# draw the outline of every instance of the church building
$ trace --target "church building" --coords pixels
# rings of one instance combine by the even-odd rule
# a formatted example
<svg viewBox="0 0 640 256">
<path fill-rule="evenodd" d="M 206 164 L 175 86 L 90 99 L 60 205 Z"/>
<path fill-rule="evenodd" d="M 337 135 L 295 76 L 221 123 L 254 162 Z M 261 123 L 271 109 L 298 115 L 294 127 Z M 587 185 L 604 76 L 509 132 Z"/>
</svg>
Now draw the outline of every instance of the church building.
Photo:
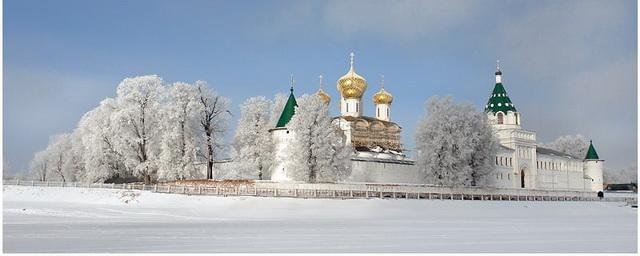
<svg viewBox="0 0 640 256">
<path fill-rule="evenodd" d="M 495 170 L 490 176 L 495 187 L 502 188 L 589 191 L 603 191 L 603 160 L 599 158 L 592 142 L 584 159 L 579 156 L 574 156 L 538 146 L 535 132 L 522 129 L 521 124 L 522 117 L 509 97 L 502 82 L 502 72 L 498 65 L 495 74 L 496 83 L 484 110 L 499 142 L 500 148 L 495 158 Z M 393 95 L 384 88 L 384 80 L 380 84 L 380 88 L 373 96 L 371 101 L 373 116 L 367 116 L 365 110 L 368 104 L 362 99 L 368 86 L 367 80 L 356 72 L 354 65 L 354 54 L 351 53 L 348 72 L 337 80 L 336 85 L 340 98 L 338 104 L 341 114 L 333 118 L 333 123 L 337 129 L 341 130 L 347 141 L 355 149 L 351 159 L 353 172 L 346 182 L 392 183 L 421 184 L 424 179 L 416 167 L 414 161 L 406 156 L 400 138 L 402 126 L 392 121 L 392 111 Z M 271 180 L 280 181 L 289 181 L 285 174 L 285 160 L 284 153 L 293 135 L 285 126 L 295 113 L 296 101 L 291 87 L 291 93 L 275 128 L 271 130 L 276 148 L 276 163 L 272 169 Z M 331 104 L 331 97 L 323 90 L 321 77 L 320 87 L 316 94 L 327 104 Z"/>
</svg>

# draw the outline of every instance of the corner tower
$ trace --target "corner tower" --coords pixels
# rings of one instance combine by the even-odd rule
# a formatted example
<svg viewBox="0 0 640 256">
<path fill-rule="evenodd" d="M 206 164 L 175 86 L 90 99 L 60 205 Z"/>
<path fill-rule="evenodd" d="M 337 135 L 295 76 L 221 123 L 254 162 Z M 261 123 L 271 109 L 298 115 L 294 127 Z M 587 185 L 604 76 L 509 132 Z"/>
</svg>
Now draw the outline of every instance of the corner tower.
<svg viewBox="0 0 640 256">
<path fill-rule="evenodd" d="M 603 191 L 603 168 L 604 160 L 600 159 L 593 145 L 592 141 L 590 141 L 590 145 L 584 160 L 584 173 L 590 180 L 591 190 L 596 192 Z"/>
<path fill-rule="evenodd" d="M 287 158 L 287 153 L 288 149 L 291 145 L 291 141 L 293 137 L 293 133 L 287 127 L 287 125 L 295 114 L 295 109 L 298 105 L 293 92 L 293 76 L 291 82 L 290 94 L 286 103 L 282 111 L 275 128 L 269 130 L 273 139 L 275 154 L 275 163 L 270 171 L 270 180 L 283 181 L 288 181 L 292 180 L 289 178 L 285 169 Z"/>
</svg>

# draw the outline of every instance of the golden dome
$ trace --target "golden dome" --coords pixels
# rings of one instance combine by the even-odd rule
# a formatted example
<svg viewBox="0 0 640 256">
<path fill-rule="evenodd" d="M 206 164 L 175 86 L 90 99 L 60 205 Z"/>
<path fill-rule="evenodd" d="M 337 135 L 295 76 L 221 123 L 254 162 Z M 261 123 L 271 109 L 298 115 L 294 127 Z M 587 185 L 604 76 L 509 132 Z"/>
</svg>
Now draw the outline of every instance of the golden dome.
<svg viewBox="0 0 640 256">
<path fill-rule="evenodd" d="M 381 88 L 380 91 L 379 91 L 373 95 L 373 100 L 375 104 L 391 104 L 393 100 L 393 96 L 385 90 L 383 89 L 385 88 Z"/>
<path fill-rule="evenodd" d="M 361 76 L 356 73 L 353 66 L 354 60 L 354 55 L 355 54 L 351 53 L 351 59 L 350 64 L 351 62 L 350 70 L 337 81 L 337 89 L 341 94 L 343 98 L 361 98 L 365 91 L 367 87 L 367 83 L 365 79 Z"/>
<path fill-rule="evenodd" d="M 317 96 L 321 98 L 324 103 L 327 104 L 330 102 L 331 98 L 328 94 L 321 89 L 319 89 L 316 93 Z"/>
<path fill-rule="evenodd" d="M 330 102 L 331 98 L 323 89 L 323 75 L 319 75 L 319 77 L 318 77 L 320 81 L 319 84 L 319 89 L 316 94 L 317 96 L 321 98 L 322 101 L 326 104 L 327 104 Z"/>
</svg>

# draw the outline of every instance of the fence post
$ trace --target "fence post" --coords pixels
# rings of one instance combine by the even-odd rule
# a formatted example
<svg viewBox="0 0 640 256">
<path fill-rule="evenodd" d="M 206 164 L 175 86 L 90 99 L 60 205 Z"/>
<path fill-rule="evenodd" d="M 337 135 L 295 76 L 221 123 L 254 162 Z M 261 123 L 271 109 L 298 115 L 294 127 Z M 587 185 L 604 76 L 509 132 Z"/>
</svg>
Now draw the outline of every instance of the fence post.
<svg viewBox="0 0 640 256">
<path fill-rule="evenodd" d="M 350 190 L 350 197 L 353 198 L 354 197 L 353 192 L 353 190 Z"/>
<path fill-rule="evenodd" d="M 278 195 L 278 188 L 275 188 L 274 191 L 274 196 L 277 197 Z"/>
<path fill-rule="evenodd" d="M 19 179 L 16 179 L 16 185 L 19 185 Z"/>
<path fill-rule="evenodd" d="M 254 186 L 254 196 L 257 196 L 258 195 L 257 190 L 256 186 L 255 188 Z"/>
<path fill-rule="evenodd" d="M 32 186 L 35 186 L 35 183 L 32 179 L 31 185 L 32 183 Z"/>
<path fill-rule="evenodd" d="M 46 187 L 50 186 L 49 185 L 49 181 L 46 181 Z"/>
<path fill-rule="evenodd" d="M 333 190 L 332 193 L 333 198 L 337 197 L 336 196 L 336 190 Z"/>
<path fill-rule="evenodd" d="M 368 198 L 369 196 L 369 191 L 367 190 L 365 190 L 365 197 Z"/>
<path fill-rule="evenodd" d="M 198 194 L 200 194 L 201 196 L 202 192 L 202 186 L 198 186 Z"/>
</svg>

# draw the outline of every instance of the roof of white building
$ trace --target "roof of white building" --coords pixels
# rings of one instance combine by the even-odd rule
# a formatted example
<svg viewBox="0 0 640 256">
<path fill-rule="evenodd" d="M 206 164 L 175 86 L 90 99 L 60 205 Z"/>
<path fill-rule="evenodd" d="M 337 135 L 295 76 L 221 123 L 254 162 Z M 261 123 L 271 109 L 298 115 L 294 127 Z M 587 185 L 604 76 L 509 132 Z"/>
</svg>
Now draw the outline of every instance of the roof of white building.
<svg viewBox="0 0 640 256">
<path fill-rule="evenodd" d="M 582 160 L 581 158 L 565 153 L 551 149 L 546 148 L 537 146 L 539 147 L 536 147 L 536 152 L 539 154 L 552 156 L 556 156 L 574 159 L 577 160 Z"/>
</svg>

